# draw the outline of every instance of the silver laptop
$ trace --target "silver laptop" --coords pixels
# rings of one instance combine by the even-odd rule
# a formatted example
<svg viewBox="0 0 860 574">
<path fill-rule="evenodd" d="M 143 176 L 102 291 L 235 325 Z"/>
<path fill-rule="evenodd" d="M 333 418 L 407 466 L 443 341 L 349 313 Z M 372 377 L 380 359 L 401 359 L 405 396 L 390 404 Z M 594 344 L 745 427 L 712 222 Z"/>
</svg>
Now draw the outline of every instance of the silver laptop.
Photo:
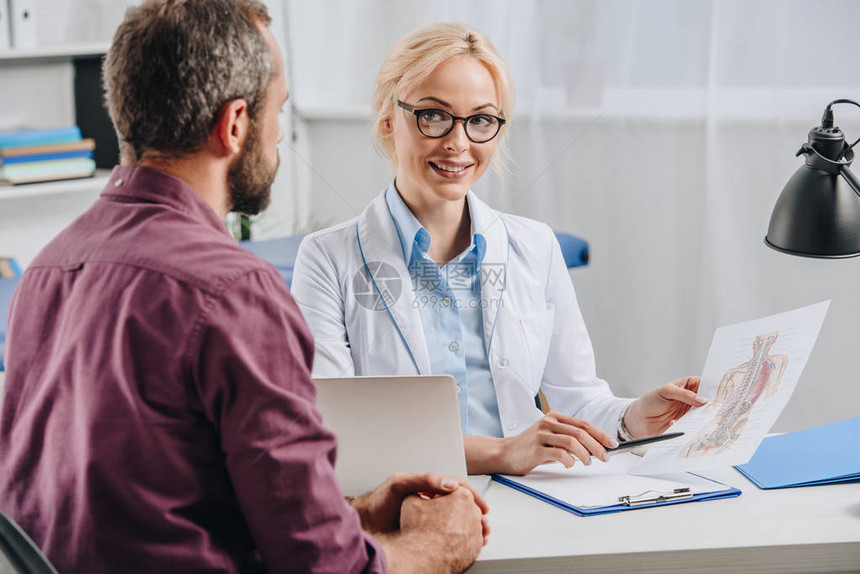
<svg viewBox="0 0 860 574">
<path fill-rule="evenodd" d="M 337 435 L 338 444 L 335 472 L 345 496 L 356 496 L 373 490 L 395 472 L 431 472 L 466 478 L 466 467 L 455 380 L 449 375 L 319 378 L 314 379 L 318 389 L 317 405 L 323 416 L 325 426 Z"/>
</svg>

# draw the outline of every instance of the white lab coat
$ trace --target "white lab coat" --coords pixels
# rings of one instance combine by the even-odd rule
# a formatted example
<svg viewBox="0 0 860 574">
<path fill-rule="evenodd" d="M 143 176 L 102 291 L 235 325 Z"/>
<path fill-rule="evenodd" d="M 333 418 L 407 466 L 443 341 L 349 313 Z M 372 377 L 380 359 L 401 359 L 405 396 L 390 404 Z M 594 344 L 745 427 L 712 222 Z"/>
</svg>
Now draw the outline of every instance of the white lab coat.
<svg viewBox="0 0 860 574">
<path fill-rule="evenodd" d="M 533 399 L 541 389 L 554 410 L 590 421 L 615 437 L 619 415 L 631 401 L 613 396 L 606 382 L 596 376 L 593 349 L 556 236 L 547 225 L 522 217 L 496 212 L 470 192 L 471 210 L 481 210 L 477 219 L 491 223 L 483 232 L 487 246 L 481 269 L 486 273 L 504 269 L 504 279 L 481 281 L 484 337 L 505 437 L 519 434 L 543 416 Z M 358 218 L 306 236 L 298 252 L 291 290 L 315 338 L 314 376 L 389 375 L 432 374 L 419 312 L 402 248 L 383 193 L 373 200 Z"/>
</svg>

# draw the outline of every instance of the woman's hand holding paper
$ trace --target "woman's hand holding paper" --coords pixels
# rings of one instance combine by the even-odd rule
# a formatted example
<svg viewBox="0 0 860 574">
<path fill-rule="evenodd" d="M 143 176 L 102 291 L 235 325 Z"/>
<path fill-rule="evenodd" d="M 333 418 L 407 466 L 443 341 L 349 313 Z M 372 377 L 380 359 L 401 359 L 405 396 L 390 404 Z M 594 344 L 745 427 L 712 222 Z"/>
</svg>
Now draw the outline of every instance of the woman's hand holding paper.
<svg viewBox="0 0 860 574">
<path fill-rule="evenodd" d="M 624 425 L 632 437 L 637 438 L 662 434 L 677 420 L 687 413 L 691 407 L 698 407 L 703 405 L 707 402 L 706 398 L 697 395 L 701 377 L 694 376 L 676 380 L 651 390 L 635 401 L 629 406 L 624 416 Z"/>
</svg>

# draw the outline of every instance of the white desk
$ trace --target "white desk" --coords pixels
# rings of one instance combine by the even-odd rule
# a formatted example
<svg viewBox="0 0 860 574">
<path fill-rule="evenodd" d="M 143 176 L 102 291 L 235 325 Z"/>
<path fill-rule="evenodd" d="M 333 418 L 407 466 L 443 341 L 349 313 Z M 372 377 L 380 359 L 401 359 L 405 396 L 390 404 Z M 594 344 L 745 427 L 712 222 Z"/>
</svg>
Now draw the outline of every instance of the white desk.
<svg viewBox="0 0 860 574">
<path fill-rule="evenodd" d="M 588 517 L 579 517 L 495 482 L 491 483 L 485 494 L 490 507 L 491 540 L 470 572 L 478 573 L 537 572 L 602 572 L 770 572 L 775 573 L 860 571 L 860 483 L 761 491 L 732 467 L 702 474 L 743 490 L 741 497 L 717 501 L 695 502 Z"/>
</svg>

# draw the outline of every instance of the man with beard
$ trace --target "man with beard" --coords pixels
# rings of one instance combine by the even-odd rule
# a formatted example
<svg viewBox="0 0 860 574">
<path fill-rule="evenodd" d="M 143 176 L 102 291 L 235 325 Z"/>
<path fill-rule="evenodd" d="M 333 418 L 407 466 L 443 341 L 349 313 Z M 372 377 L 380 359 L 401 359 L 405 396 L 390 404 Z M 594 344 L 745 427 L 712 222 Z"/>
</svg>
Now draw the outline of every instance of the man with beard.
<svg viewBox="0 0 860 574">
<path fill-rule="evenodd" d="M 252 214 L 266 208 L 278 162 L 278 112 L 288 97 L 282 57 L 268 27 L 269 15 L 257 0 L 149 0 L 127 12 L 103 66 L 109 110 L 121 142 L 122 159 L 97 202 L 48 245 L 25 271 L 13 301 L 9 324 L 6 385 L 0 416 L 0 507 L 24 528 L 61 572 L 268 572 L 446 571 L 465 569 L 486 541 L 485 502 L 466 483 L 435 475 L 395 475 L 377 490 L 346 503 L 333 476 L 335 437 L 322 427 L 309 374 L 314 344 L 297 308 L 275 269 L 236 245 L 222 223 L 231 209 Z"/>
</svg>

